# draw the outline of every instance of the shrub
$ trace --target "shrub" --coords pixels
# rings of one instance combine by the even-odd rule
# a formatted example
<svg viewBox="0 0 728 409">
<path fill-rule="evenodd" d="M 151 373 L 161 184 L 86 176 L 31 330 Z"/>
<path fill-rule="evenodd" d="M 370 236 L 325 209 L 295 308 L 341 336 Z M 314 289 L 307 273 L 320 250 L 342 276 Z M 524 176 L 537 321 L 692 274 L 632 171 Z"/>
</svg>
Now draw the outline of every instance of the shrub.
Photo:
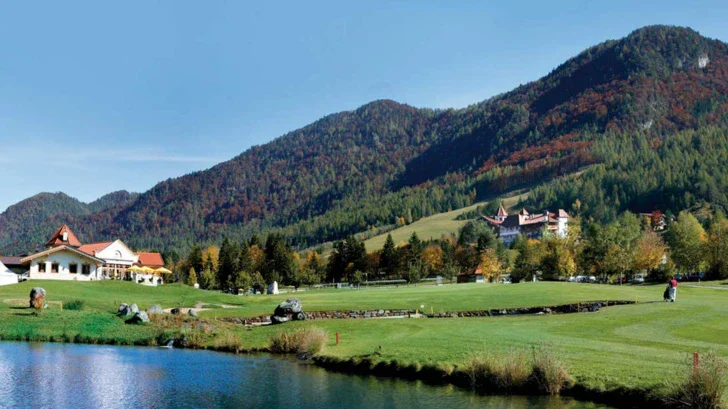
<svg viewBox="0 0 728 409">
<path fill-rule="evenodd" d="M 269 348 L 271 352 L 287 354 L 292 353 L 306 353 L 312 355 L 320 353 L 324 348 L 328 338 L 328 334 L 325 330 L 315 327 L 298 328 L 291 332 L 283 332 L 274 334 L 269 341 Z"/>
<path fill-rule="evenodd" d="M 235 333 L 226 330 L 215 337 L 212 343 L 213 347 L 218 350 L 230 351 L 239 352 L 243 349 L 241 340 L 237 336 Z"/>
<path fill-rule="evenodd" d="M 552 395 L 558 395 L 562 389 L 569 387 L 573 385 L 573 380 L 568 371 L 558 359 L 552 349 L 544 345 L 533 349 L 533 371 L 531 375 L 531 381 L 542 393 L 546 393 Z"/>
<path fill-rule="evenodd" d="M 669 391 L 665 399 L 667 406 L 678 408 L 718 409 L 725 408 L 724 396 L 728 383 L 726 377 L 727 363 L 712 352 L 703 356 L 697 368 L 693 368 L 692 359 L 686 366 L 686 376 L 676 383 L 669 383 L 665 385 Z"/>
<path fill-rule="evenodd" d="M 470 378 L 471 385 L 474 389 L 483 391 L 494 390 L 507 392 L 514 391 L 521 389 L 525 386 L 532 372 L 531 367 L 526 354 L 521 351 L 512 350 L 503 355 L 485 354 L 474 355 L 465 366 L 465 371 Z"/>
<path fill-rule="evenodd" d="M 63 307 L 68 310 L 75 310 L 79 311 L 84 309 L 85 305 L 85 301 L 84 300 L 76 299 L 77 300 L 72 300 L 68 301 L 63 304 Z"/>
</svg>

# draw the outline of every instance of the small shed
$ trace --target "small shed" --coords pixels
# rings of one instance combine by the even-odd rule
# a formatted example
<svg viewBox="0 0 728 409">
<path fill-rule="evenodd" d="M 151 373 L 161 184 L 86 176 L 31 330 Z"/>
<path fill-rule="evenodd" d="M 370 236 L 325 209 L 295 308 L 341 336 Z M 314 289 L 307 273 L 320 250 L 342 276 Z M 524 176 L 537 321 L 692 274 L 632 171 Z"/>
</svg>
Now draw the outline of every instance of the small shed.
<svg viewBox="0 0 728 409">
<path fill-rule="evenodd" d="M 473 271 L 468 273 L 464 273 L 457 276 L 457 283 L 485 283 L 486 281 L 485 277 L 481 269 L 476 269 Z"/>
</svg>

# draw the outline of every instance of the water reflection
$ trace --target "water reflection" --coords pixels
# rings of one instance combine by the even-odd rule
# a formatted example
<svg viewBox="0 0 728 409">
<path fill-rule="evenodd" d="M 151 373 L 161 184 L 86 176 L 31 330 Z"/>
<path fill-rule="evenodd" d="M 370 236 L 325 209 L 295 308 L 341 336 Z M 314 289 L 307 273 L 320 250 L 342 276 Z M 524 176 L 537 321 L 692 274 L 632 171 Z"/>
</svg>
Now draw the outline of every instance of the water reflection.
<svg viewBox="0 0 728 409">
<path fill-rule="evenodd" d="M 541 408 L 556 409 L 605 408 L 597 405 L 564 399 L 477 396 L 453 387 L 433 387 L 421 383 L 371 377 L 352 376 L 328 372 L 320 368 L 266 355 L 240 356 L 201 351 L 171 350 L 151 348 L 117 347 L 55 344 L 0 343 L 0 408 L 33 407 L 74 408 L 262 408 L 414 408 L 491 408 L 522 409 Z"/>
</svg>

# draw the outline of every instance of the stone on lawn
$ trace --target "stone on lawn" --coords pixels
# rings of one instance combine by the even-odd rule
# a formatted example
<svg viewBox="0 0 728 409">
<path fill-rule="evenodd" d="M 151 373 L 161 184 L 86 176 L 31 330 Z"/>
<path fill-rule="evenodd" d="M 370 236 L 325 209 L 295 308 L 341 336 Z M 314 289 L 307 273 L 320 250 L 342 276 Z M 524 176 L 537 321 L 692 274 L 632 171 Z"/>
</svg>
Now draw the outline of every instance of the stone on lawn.
<svg viewBox="0 0 728 409">
<path fill-rule="evenodd" d="M 188 311 L 188 315 L 192 317 L 198 317 L 198 315 L 196 311 L 194 309 L 190 308 Z"/>
<path fill-rule="evenodd" d="M 131 314 L 135 314 L 135 313 L 139 312 L 139 308 L 138 308 L 137 304 L 131 304 L 129 308 L 129 310 Z"/>
<path fill-rule="evenodd" d="M 148 315 L 157 314 L 163 314 L 163 310 L 160 305 L 156 304 L 146 310 L 146 311 Z"/>
<path fill-rule="evenodd" d="M 181 312 L 180 308 L 173 308 L 170 312 L 171 314 L 176 315 L 180 314 Z"/>
<path fill-rule="evenodd" d="M 131 318 L 126 321 L 126 323 L 131 324 L 136 324 L 149 322 L 149 318 L 146 312 L 142 311 L 137 311 Z"/>
<path fill-rule="evenodd" d="M 292 320 L 305 320 L 306 316 L 303 310 L 301 302 L 298 298 L 292 298 L 280 303 L 279 306 L 277 306 L 271 319 L 271 322 L 275 324 L 286 322 Z"/>
<path fill-rule="evenodd" d="M 46 292 L 42 287 L 33 287 L 30 293 L 30 297 L 29 304 L 31 308 L 40 309 L 48 308 L 45 302 Z"/>
</svg>

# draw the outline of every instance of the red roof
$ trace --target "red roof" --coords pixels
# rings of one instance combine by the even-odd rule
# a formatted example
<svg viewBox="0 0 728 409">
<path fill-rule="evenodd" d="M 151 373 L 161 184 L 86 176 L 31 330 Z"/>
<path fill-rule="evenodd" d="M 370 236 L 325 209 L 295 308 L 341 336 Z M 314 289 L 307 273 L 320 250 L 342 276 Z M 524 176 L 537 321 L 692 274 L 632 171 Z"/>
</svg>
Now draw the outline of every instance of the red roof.
<svg viewBox="0 0 728 409">
<path fill-rule="evenodd" d="M 156 267 L 164 267 L 164 261 L 160 253 L 146 252 L 137 253 L 139 257 L 138 264 L 143 266 Z"/>
<path fill-rule="evenodd" d="M 562 209 L 559 209 L 558 214 L 559 214 L 559 218 L 569 218 L 569 216 L 567 212 Z"/>
<path fill-rule="evenodd" d="M 499 207 L 497 214 L 497 216 L 499 216 L 503 217 L 508 216 L 508 214 L 502 204 Z"/>
<path fill-rule="evenodd" d="M 96 255 L 96 253 L 101 251 L 113 243 L 111 242 L 101 242 L 99 243 L 93 243 L 85 244 L 79 247 L 79 250 L 87 254 L 94 256 Z"/>
<path fill-rule="evenodd" d="M 483 217 L 486 221 L 486 222 L 497 225 L 499 225 L 503 222 L 501 220 L 495 219 L 487 216 L 483 216 Z"/>
<path fill-rule="evenodd" d="M 50 247 L 64 245 L 75 247 L 80 247 L 81 243 L 67 225 L 64 225 L 59 228 L 46 244 L 47 247 Z M 64 240 L 64 233 L 66 233 L 66 240 Z"/>
</svg>

